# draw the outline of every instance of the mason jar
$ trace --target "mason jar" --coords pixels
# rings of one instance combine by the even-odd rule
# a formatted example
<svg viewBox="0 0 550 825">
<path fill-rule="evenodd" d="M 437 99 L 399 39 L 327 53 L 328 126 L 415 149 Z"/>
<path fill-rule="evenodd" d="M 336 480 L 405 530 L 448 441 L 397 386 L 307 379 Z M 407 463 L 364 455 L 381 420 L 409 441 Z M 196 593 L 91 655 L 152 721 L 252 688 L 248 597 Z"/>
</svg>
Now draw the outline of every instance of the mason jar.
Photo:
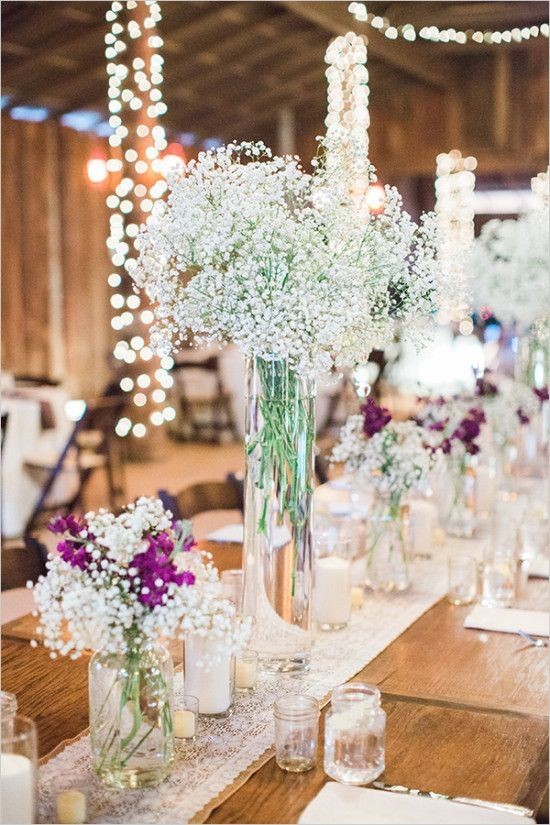
<svg viewBox="0 0 550 825">
<path fill-rule="evenodd" d="M 279 698 L 274 704 L 276 763 L 281 769 L 296 773 L 307 771 L 313 768 L 316 762 L 316 758 L 318 739 L 318 727 L 320 711 L 319 703 L 315 698 L 304 695 L 289 695 Z"/>
<path fill-rule="evenodd" d="M 160 644 L 147 644 L 128 652 L 116 654 L 98 651 L 91 657 L 89 668 L 90 734 L 93 770 L 105 785 L 117 788 L 139 788 L 159 784 L 169 773 L 174 751 L 172 706 L 173 702 L 173 664 L 169 651 Z"/>
<path fill-rule="evenodd" d="M 334 689 L 332 693 L 331 706 L 325 717 L 325 734 L 324 769 L 328 776 L 341 783 L 353 785 L 363 785 L 371 782 L 381 775 L 385 767 L 385 744 L 386 714 L 382 708 L 380 691 L 374 686 L 359 682 L 351 682 Z"/>
</svg>

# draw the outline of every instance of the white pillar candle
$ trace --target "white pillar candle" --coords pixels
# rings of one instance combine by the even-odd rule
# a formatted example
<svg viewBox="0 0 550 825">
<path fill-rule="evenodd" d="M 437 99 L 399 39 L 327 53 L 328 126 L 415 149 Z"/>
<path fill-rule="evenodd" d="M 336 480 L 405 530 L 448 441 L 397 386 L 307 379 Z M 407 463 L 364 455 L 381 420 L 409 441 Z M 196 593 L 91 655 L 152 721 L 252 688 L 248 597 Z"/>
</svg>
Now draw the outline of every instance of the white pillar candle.
<svg viewBox="0 0 550 825">
<path fill-rule="evenodd" d="M 86 798 L 85 794 L 75 789 L 71 789 L 60 792 L 57 797 L 57 822 L 61 825 L 81 825 L 86 822 Z"/>
<path fill-rule="evenodd" d="M 183 738 L 187 739 L 195 737 L 196 729 L 195 714 L 189 710 L 178 710 L 174 712 L 173 719 L 174 736 L 177 738 Z"/>
<path fill-rule="evenodd" d="M 351 592 L 351 603 L 353 608 L 359 608 L 363 605 L 365 597 L 364 588 L 357 586 L 353 586 Z"/>
<path fill-rule="evenodd" d="M 223 646 L 218 639 L 211 639 L 194 634 L 187 637 L 185 643 L 185 671 L 184 676 L 185 692 L 199 698 L 199 713 L 209 715 L 221 715 L 228 711 L 232 703 L 232 657 L 224 651 Z"/>
<path fill-rule="evenodd" d="M 0 821 L 12 825 L 29 825 L 35 822 L 34 809 L 34 774 L 32 762 L 28 757 L 18 754 L 2 753 L 0 757 Z"/>
<path fill-rule="evenodd" d="M 236 686 L 239 689 L 247 689 L 249 690 L 255 687 L 257 678 L 257 666 L 256 661 L 244 661 L 237 658 L 236 663 L 236 670 L 235 674 Z"/>
<path fill-rule="evenodd" d="M 490 467 L 482 465 L 476 468 L 476 508 L 478 513 L 491 513 L 494 508 L 496 492 L 496 475 L 494 470 Z"/>
<path fill-rule="evenodd" d="M 314 599 L 315 618 L 322 625 L 344 625 L 349 621 L 351 608 L 351 565 L 348 560 L 335 556 L 327 556 L 316 560 L 315 568 Z"/>
<path fill-rule="evenodd" d="M 433 546 L 434 530 L 436 529 L 438 520 L 437 513 L 437 508 L 433 502 L 422 499 L 413 499 L 410 503 L 410 513 L 413 554 L 425 554 L 432 552 Z"/>
</svg>

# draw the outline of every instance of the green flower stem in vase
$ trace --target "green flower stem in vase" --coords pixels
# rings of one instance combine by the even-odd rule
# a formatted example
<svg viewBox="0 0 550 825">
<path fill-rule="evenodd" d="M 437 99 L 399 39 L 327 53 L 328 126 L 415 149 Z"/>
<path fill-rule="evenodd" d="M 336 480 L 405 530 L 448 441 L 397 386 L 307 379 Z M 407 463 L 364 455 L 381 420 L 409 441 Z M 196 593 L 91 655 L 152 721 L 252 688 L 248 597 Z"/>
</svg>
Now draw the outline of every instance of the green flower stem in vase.
<svg viewBox="0 0 550 825">
<path fill-rule="evenodd" d="M 130 648 L 126 654 L 107 654 L 97 651 L 90 661 L 89 672 L 90 731 L 93 769 L 105 784 L 118 788 L 138 788 L 159 784 L 168 774 L 173 755 L 172 700 L 173 684 L 173 667 L 170 655 L 162 645 L 148 644 L 140 648 Z"/>
<path fill-rule="evenodd" d="M 367 585 L 373 589 L 388 592 L 403 592 L 411 586 L 410 567 L 411 542 L 408 506 L 403 504 L 400 496 L 385 496 L 378 495 L 374 503 L 372 515 L 369 520 L 367 540 Z"/>
<path fill-rule="evenodd" d="M 245 511 L 245 533 L 243 565 L 244 577 L 243 610 L 255 620 L 251 647 L 259 653 L 261 663 L 266 669 L 288 671 L 308 668 L 311 645 L 311 600 L 312 574 L 311 507 L 313 488 L 313 449 L 315 433 L 315 382 L 297 373 L 285 358 L 250 358 L 247 365 L 247 397 L 246 446 L 247 468 Z"/>
</svg>

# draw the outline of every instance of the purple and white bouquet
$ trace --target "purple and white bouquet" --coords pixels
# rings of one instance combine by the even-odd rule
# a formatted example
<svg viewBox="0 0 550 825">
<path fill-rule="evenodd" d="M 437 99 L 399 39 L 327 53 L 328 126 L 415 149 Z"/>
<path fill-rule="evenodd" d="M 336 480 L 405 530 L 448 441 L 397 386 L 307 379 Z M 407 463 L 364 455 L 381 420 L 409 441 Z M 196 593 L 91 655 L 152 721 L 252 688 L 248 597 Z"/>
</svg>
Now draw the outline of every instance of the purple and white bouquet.
<svg viewBox="0 0 550 825">
<path fill-rule="evenodd" d="M 76 658 L 87 648 L 115 654 L 135 654 L 146 644 L 173 637 L 182 638 L 191 631 L 223 638 L 229 649 L 239 650 L 248 636 L 248 625 L 235 621 L 235 607 L 219 597 L 218 573 L 206 554 L 197 550 L 189 522 L 176 522 L 158 499 L 141 497 L 117 516 L 103 509 L 78 518 L 72 515 L 55 518 L 50 529 L 61 537 L 57 550 L 47 561 L 47 575 L 41 577 L 33 588 L 40 619 L 39 631 L 52 659 L 61 654 Z"/>
<path fill-rule="evenodd" d="M 457 398 L 440 398 L 425 402 L 416 420 L 423 430 L 423 439 L 430 451 L 452 457 L 463 461 L 467 455 L 475 455 L 480 451 L 481 445 L 482 428 L 486 421 L 485 412 L 478 406 L 474 406 L 470 401 Z"/>
<path fill-rule="evenodd" d="M 508 377 L 486 371 L 483 375 L 476 380 L 475 394 L 476 400 L 482 407 L 491 430 L 499 442 L 505 443 L 511 439 L 517 434 L 519 427 L 528 425 L 536 415 L 544 398 L 544 387 L 540 389 L 533 389 L 523 383 Z"/>
<path fill-rule="evenodd" d="M 379 495 L 389 498 L 392 506 L 399 507 L 402 497 L 411 490 L 418 489 L 426 483 L 432 466 L 432 456 L 430 450 L 426 449 L 423 429 L 415 421 L 397 422 L 393 420 L 390 412 L 369 398 L 361 408 L 361 414 L 350 416 L 341 431 L 339 442 L 333 450 L 332 461 L 344 463 L 347 471 L 354 473 L 363 480 L 370 482 Z"/>
</svg>

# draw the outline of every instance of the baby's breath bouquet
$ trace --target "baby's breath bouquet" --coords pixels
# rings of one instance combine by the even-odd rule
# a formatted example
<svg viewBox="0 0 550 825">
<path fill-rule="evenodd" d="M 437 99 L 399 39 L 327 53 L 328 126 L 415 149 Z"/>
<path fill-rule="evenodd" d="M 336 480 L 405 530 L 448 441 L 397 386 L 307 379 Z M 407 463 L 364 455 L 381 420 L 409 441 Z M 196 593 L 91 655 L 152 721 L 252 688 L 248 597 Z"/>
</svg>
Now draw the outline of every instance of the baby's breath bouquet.
<svg viewBox="0 0 550 825">
<path fill-rule="evenodd" d="M 245 606 L 248 582 L 270 570 L 269 602 L 291 605 L 279 636 L 288 622 L 309 628 L 310 511 L 312 487 L 315 375 L 365 361 L 373 347 L 392 341 L 396 327 L 419 342 L 425 337 L 441 298 L 435 222 L 428 214 L 416 225 L 403 209 L 397 190 L 386 187 L 384 213 L 374 216 L 365 208 L 367 191 L 358 196 L 354 175 L 359 171 L 368 180 L 375 178 L 367 159 L 349 144 L 344 152 L 336 132 L 320 142 L 313 174 L 306 173 L 296 157 L 275 157 L 263 143 L 232 144 L 202 154 L 171 181 L 168 202 L 158 204 L 138 240 L 139 260 L 131 266 L 136 285 L 145 289 L 155 308 L 156 322 L 151 341 L 161 353 L 182 345 L 190 336 L 195 344 L 236 342 L 249 361 L 247 451 L 248 459 L 245 548 L 259 543 L 268 548 L 269 562 L 258 562 L 245 578 Z M 275 551 L 285 526 L 290 561 L 279 564 L 280 550 Z M 279 582 L 274 570 L 288 571 Z M 254 551 L 244 553 L 251 565 Z"/>
</svg>

